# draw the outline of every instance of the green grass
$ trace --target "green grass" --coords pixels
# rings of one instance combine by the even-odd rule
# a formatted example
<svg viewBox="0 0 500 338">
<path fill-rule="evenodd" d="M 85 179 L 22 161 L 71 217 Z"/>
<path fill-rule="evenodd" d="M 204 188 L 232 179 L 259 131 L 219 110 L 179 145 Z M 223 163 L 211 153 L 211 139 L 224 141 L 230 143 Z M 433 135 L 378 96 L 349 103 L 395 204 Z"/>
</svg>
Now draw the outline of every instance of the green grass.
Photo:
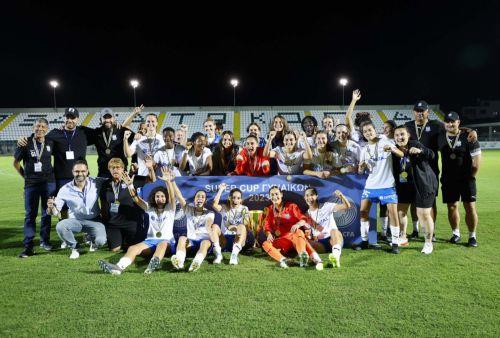
<svg viewBox="0 0 500 338">
<path fill-rule="evenodd" d="M 142 275 L 147 263 L 141 258 L 121 276 L 105 275 L 98 270 L 97 260 L 101 258 L 117 261 L 121 255 L 104 251 L 83 254 L 77 261 L 68 260 L 68 251 L 41 252 L 28 259 L 18 259 L 17 255 L 22 249 L 23 199 L 22 180 L 13 170 L 10 157 L 0 158 L 0 337 L 19 336 L 233 336 L 400 336 L 498 336 L 500 332 L 499 316 L 500 290 L 499 248 L 500 232 L 498 221 L 500 210 L 498 189 L 500 178 L 500 152 L 485 150 L 478 180 L 479 247 L 474 249 L 446 243 L 451 233 L 446 217 L 444 205 L 440 204 L 437 231 L 438 242 L 432 255 L 426 257 L 420 253 L 422 242 L 413 242 L 397 256 L 384 252 L 343 250 L 342 269 L 326 268 L 323 272 L 295 267 L 283 272 L 266 255 L 242 256 L 238 267 L 205 265 L 194 274 L 172 272 L 169 260 L 164 260 L 163 270 L 148 277 Z M 52 231 L 53 244 L 59 245 L 57 234 Z M 467 237 L 466 228 L 462 217 L 462 233 Z M 91 157 L 88 162 L 95 163 L 95 157 Z"/>
</svg>

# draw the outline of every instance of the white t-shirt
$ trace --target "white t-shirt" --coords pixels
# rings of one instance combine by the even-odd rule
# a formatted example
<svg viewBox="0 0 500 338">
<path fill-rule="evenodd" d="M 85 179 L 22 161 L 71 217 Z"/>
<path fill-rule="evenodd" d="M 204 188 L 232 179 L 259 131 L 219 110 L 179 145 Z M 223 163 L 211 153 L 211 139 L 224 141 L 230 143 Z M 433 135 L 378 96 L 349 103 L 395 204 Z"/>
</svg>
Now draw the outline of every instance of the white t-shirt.
<svg viewBox="0 0 500 338">
<path fill-rule="evenodd" d="M 231 226 L 236 226 L 240 224 L 249 224 L 249 210 L 247 206 L 241 205 L 235 208 L 230 209 L 230 211 L 226 205 L 222 205 L 221 204 L 222 208 L 220 213 L 222 217 L 222 233 L 225 235 L 236 235 L 236 231 L 231 231 L 227 228 Z"/>
<path fill-rule="evenodd" d="M 308 161 L 311 165 L 311 170 L 316 171 L 322 171 L 326 170 L 329 171 L 334 169 L 334 158 L 333 153 L 328 151 L 323 153 L 320 153 L 317 148 L 313 148 L 312 151 L 312 159 Z"/>
<path fill-rule="evenodd" d="M 313 236 L 318 237 L 318 239 L 325 238 L 330 238 L 330 230 L 336 230 L 337 226 L 333 215 L 334 207 L 338 204 L 331 202 L 325 202 L 317 209 L 313 211 L 309 210 L 306 212 L 311 219 L 314 224 L 311 224 L 311 228 Z"/>
<path fill-rule="evenodd" d="M 340 167 L 351 166 L 357 166 L 359 163 L 361 152 L 361 147 L 355 142 L 348 139 L 346 147 L 342 147 L 339 141 L 335 141 L 332 145 L 334 154 L 337 154 L 338 159 L 337 163 Z"/>
<path fill-rule="evenodd" d="M 191 174 L 193 174 L 201 168 L 204 171 L 206 171 L 207 161 L 208 157 L 213 155 L 210 149 L 206 147 L 204 147 L 202 152 L 200 156 L 195 156 L 195 153 L 193 149 L 192 149 L 188 152 L 187 159 L 189 166 L 189 170 Z"/>
<path fill-rule="evenodd" d="M 393 175 L 392 158 L 391 152 L 386 152 L 383 148 L 387 145 L 394 146 L 394 141 L 384 138 L 380 138 L 376 144 L 368 144 L 362 149 L 360 161 L 364 161 L 371 165 L 372 169 L 366 181 L 365 189 L 377 189 L 390 188 L 395 186 L 395 180 Z"/>
<path fill-rule="evenodd" d="M 175 212 L 174 210 L 166 209 L 159 215 L 154 208 L 148 208 L 147 212 L 149 219 L 149 226 L 146 239 L 155 239 L 170 240 L 174 237 L 173 234 L 173 227 Z M 157 234 L 161 234 L 162 235 L 158 237 Z"/>
<path fill-rule="evenodd" d="M 302 174 L 303 170 L 303 161 L 304 149 L 298 149 L 292 153 L 285 153 L 284 147 L 277 147 L 271 150 L 275 152 L 278 165 L 278 173 L 281 175 L 286 175 L 290 174 L 294 175 L 298 175 Z"/>
<path fill-rule="evenodd" d="M 214 213 L 205 208 L 204 208 L 202 213 L 195 212 L 195 207 L 192 205 L 186 205 L 185 210 L 185 214 L 187 218 L 187 235 L 188 239 L 194 240 L 198 240 L 209 239 L 208 229 L 207 231 L 206 224 L 207 220 L 211 220 L 213 222 L 215 217 Z"/>
<path fill-rule="evenodd" d="M 154 161 L 157 165 L 156 173 L 157 177 L 162 175 L 161 170 L 162 167 L 169 167 L 173 172 L 176 177 L 182 176 L 175 164 L 179 164 L 182 159 L 182 155 L 180 159 L 176 155 L 173 148 L 171 149 L 164 149 L 159 151 L 155 153 L 154 157 Z"/>
<path fill-rule="evenodd" d="M 144 159 L 146 155 L 154 156 L 159 150 L 165 146 L 163 138 L 160 134 L 156 134 L 155 138 L 150 139 L 143 135 L 140 140 L 134 140 L 130 147 L 132 154 L 137 153 L 138 163 L 139 167 L 138 171 L 138 175 L 147 176 L 148 172 Z"/>
<path fill-rule="evenodd" d="M 310 147 L 315 147 L 315 136 L 310 136 L 312 137 L 306 137 L 307 139 L 307 141 Z M 298 141 L 297 146 L 297 148 L 301 149 L 305 149 L 305 145 L 303 140 L 302 138 Z"/>
</svg>

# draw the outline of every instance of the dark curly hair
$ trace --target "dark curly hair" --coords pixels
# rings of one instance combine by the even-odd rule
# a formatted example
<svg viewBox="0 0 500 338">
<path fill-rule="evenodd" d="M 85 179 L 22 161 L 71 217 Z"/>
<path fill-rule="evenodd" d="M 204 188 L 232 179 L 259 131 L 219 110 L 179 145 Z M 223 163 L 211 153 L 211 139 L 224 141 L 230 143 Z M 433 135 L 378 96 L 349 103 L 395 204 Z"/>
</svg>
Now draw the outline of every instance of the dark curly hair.
<svg viewBox="0 0 500 338">
<path fill-rule="evenodd" d="M 354 120 L 354 125 L 358 127 L 360 127 L 362 123 L 367 121 L 371 121 L 370 114 L 369 112 L 358 112 Z"/>
<path fill-rule="evenodd" d="M 155 196 L 157 192 L 163 192 L 165 196 L 166 200 L 166 204 L 168 203 L 169 197 L 168 191 L 166 187 L 164 186 L 157 186 L 159 187 L 155 187 L 151 192 L 149 196 L 148 203 L 150 208 L 158 208 L 158 206 L 155 200 Z"/>
</svg>

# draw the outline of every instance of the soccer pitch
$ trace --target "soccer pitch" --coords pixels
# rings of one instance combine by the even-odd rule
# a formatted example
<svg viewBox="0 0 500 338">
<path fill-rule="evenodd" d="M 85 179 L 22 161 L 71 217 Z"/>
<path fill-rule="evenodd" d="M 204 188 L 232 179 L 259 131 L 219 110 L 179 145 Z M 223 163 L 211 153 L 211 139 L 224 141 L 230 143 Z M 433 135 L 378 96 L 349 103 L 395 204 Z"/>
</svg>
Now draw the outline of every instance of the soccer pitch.
<svg viewBox="0 0 500 338">
<path fill-rule="evenodd" d="M 25 336 L 295 336 L 461 336 L 500 336 L 500 255 L 498 218 L 500 214 L 500 170 L 500 151 L 483 151 L 483 159 L 478 178 L 478 248 L 466 248 L 467 230 L 461 209 L 462 244 L 456 245 L 446 243 L 451 235 L 444 204 L 438 203 L 437 239 L 433 254 L 426 256 L 420 253 L 424 240 L 414 241 L 397 256 L 383 251 L 356 252 L 344 248 L 341 269 L 326 267 L 324 271 L 316 271 L 312 266 L 305 270 L 298 267 L 282 270 L 264 254 L 241 255 L 239 266 L 228 266 L 228 253 L 222 266 L 211 265 L 212 256 L 196 273 L 173 272 L 169 258 L 164 259 L 162 269 L 149 276 L 142 275 L 148 262 L 140 258 L 121 276 L 104 275 L 98 268 L 97 259 L 106 259 L 115 262 L 122 256 L 104 250 L 89 254 L 87 246 L 79 260 L 71 261 L 67 250 L 58 250 L 48 253 L 35 246 L 36 255 L 27 259 L 16 258 L 22 249 L 24 210 L 22 179 L 12 168 L 12 157 L 0 157 L 0 337 Z M 91 175 L 96 173 L 96 156 L 89 156 Z M 53 227 L 51 237 L 55 248 L 61 243 Z"/>
</svg>

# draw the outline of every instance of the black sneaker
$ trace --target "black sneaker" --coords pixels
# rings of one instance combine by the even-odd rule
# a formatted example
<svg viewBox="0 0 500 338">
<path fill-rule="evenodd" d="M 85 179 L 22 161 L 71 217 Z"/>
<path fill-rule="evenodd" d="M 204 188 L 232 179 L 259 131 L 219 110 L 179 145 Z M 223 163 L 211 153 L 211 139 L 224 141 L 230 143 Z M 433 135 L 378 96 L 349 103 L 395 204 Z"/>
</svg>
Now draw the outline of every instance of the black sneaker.
<svg viewBox="0 0 500 338">
<path fill-rule="evenodd" d="M 413 239 L 415 239 L 419 237 L 419 235 L 418 231 L 416 231 L 414 230 L 408 237 L 408 238 Z"/>
<path fill-rule="evenodd" d="M 355 244 L 352 245 L 352 249 L 356 251 L 365 250 L 363 249 L 368 249 L 369 245 L 368 246 L 368 241 L 362 241 L 361 243 Z"/>
<path fill-rule="evenodd" d="M 449 243 L 456 244 L 459 242 L 460 242 L 461 238 L 461 237 L 454 234 L 453 235 L 452 237 L 451 237 L 449 241 L 451 242 Z"/>
<path fill-rule="evenodd" d="M 27 258 L 34 255 L 34 251 L 31 249 L 25 249 L 17 256 L 20 258 Z"/>
<path fill-rule="evenodd" d="M 368 247 L 369 249 L 376 250 L 380 250 L 381 248 L 381 246 L 377 243 L 373 243 L 375 244 L 369 244 Z"/>
<path fill-rule="evenodd" d="M 470 237 L 468 241 L 468 242 L 467 246 L 472 247 L 476 247 L 478 246 L 477 241 L 475 237 Z"/>
<path fill-rule="evenodd" d="M 391 251 L 389 251 L 393 254 L 399 254 L 400 252 L 399 245 L 397 244 L 392 244 L 391 247 Z"/>
</svg>

